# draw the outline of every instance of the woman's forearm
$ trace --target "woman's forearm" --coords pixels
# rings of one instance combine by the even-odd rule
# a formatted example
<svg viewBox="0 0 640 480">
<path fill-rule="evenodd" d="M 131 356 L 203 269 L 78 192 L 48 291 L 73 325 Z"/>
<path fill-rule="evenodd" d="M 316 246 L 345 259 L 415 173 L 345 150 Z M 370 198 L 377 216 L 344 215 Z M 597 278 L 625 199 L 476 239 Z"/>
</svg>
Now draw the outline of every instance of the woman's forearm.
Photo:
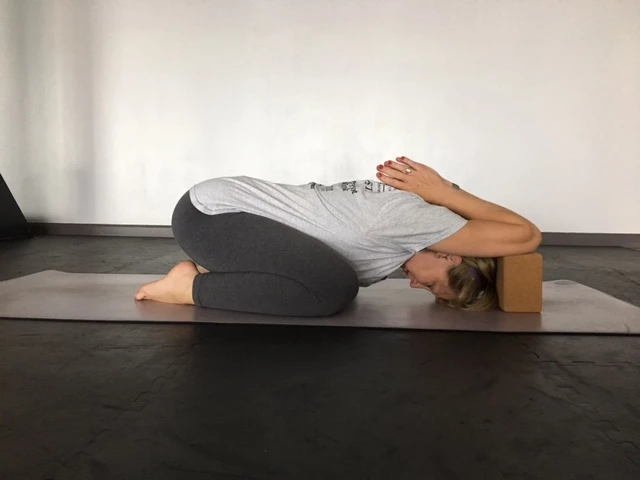
<svg viewBox="0 0 640 480">
<path fill-rule="evenodd" d="M 534 224 L 525 218 L 506 208 L 479 198 L 465 191 L 445 179 L 432 168 L 428 166 L 404 157 L 396 157 L 396 163 L 388 161 L 378 167 L 378 176 L 382 182 L 392 187 L 418 195 L 426 202 L 447 208 L 468 220 L 467 224 L 455 234 L 433 246 L 438 251 L 459 255 L 504 256 L 532 252 L 538 247 L 542 239 L 540 231 Z"/>
<path fill-rule="evenodd" d="M 508 209 L 493 203 L 484 200 L 458 188 L 451 184 L 440 204 L 469 220 L 486 220 L 518 225 L 534 226 L 537 229 L 533 223 L 520 215 Z"/>
</svg>

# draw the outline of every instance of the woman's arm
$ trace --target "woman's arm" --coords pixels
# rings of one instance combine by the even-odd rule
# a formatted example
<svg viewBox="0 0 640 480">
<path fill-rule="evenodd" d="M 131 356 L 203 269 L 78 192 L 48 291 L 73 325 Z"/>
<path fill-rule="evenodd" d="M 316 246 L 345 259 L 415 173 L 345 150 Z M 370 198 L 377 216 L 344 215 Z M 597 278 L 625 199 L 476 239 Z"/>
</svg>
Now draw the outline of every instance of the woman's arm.
<svg viewBox="0 0 640 480">
<path fill-rule="evenodd" d="M 542 237 L 540 231 L 533 223 L 512 211 L 500 206 L 486 201 L 457 188 L 450 182 L 444 179 L 434 170 L 427 166 L 399 156 L 396 163 L 388 162 L 380 170 L 383 175 L 378 175 L 382 182 L 396 188 L 417 194 L 427 202 L 444 206 L 470 221 L 454 235 L 430 247 L 434 250 L 446 253 L 465 256 L 492 257 L 514 255 L 534 252 L 539 245 Z M 413 171 L 406 173 L 407 166 Z"/>
<path fill-rule="evenodd" d="M 510 210 L 479 198 L 467 192 L 450 187 L 448 192 L 443 195 L 441 205 L 457 213 L 470 221 L 462 229 L 452 236 L 430 247 L 434 250 L 464 256 L 496 257 L 529 253 L 535 251 L 541 242 L 542 236 L 540 231 L 532 222 Z"/>
</svg>

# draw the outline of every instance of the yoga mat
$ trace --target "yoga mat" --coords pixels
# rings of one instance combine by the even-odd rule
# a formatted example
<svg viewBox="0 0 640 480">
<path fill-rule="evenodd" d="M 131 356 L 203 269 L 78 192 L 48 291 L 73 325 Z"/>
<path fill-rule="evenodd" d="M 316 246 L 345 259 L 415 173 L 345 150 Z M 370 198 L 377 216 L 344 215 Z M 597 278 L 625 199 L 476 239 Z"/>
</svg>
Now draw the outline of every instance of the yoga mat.
<svg viewBox="0 0 640 480">
<path fill-rule="evenodd" d="M 354 301 L 346 310 L 332 317 L 285 317 L 243 313 L 134 300 L 133 296 L 141 285 L 163 277 L 152 275 L 98 274 L 73 274 L 56 271 L 46 271 L 0 283 L 0 317 L 5 318 L 80 321 L 142 322 L 189 322 L 235 324 L 260 324 L 436 330 L 533 333 L 640 334 L 640 308 L 589 287 L 567 280 L 545 282 L 543 286 L 544 309 L 543 313 L 506 313 L 499 310 L 479 313 L 461 311 L 436 303 L 434 296 L 424 290 L 411 289 L 406 279 L 388 279 L 366 288 L 362 288 Z"/>
</svg>

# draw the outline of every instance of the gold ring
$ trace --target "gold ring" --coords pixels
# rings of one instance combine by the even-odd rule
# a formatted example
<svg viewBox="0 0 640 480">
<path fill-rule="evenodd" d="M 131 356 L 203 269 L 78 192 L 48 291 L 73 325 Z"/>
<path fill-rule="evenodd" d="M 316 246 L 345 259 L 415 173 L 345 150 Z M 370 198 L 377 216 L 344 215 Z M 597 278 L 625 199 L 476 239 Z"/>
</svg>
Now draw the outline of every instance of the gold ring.
<svg viewBox="0 0 640 480">
<path fill-rule="evenodd" d="M 410 174 L 412 171 L 412 169 L 410 168 L 406 168 L 405 171 L 406 174 Z"/>
</svg>

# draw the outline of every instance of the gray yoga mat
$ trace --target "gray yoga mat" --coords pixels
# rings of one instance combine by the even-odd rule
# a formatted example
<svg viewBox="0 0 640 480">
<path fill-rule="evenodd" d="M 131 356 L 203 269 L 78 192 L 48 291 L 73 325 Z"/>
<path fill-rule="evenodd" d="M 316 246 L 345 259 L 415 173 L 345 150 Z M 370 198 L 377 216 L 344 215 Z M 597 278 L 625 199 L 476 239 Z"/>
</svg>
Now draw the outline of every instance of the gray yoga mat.
<svg viewBox="0 0 640 480">
<path fill-rule="evenodd" d="M 500 311 L 477 313 L 459 311 L 436 303 L 434 297 L 424 290 L 411 289 L 405 279 L 389 279 L 362 289 L 352 304 L 344 311 L 332 317 L 283 317 L 225 311 L 134 300 L 133 296 L 141 285 L 163 277 L 152 275 L 98 274 L 73 274 L 56 271 L 46 271 L 0 283 L 0 317 L 5 318 L 92 321 L 131 322 L 188 322 L 238 324 L 257 324 L 436 330 L 536 333 L 640 334 L 640 308 L 586 286 L 565 280 L 545 282 L 543 287 L 544 310 L 541 314 L 523 313 L 507 313 Z"/>
</svg>

